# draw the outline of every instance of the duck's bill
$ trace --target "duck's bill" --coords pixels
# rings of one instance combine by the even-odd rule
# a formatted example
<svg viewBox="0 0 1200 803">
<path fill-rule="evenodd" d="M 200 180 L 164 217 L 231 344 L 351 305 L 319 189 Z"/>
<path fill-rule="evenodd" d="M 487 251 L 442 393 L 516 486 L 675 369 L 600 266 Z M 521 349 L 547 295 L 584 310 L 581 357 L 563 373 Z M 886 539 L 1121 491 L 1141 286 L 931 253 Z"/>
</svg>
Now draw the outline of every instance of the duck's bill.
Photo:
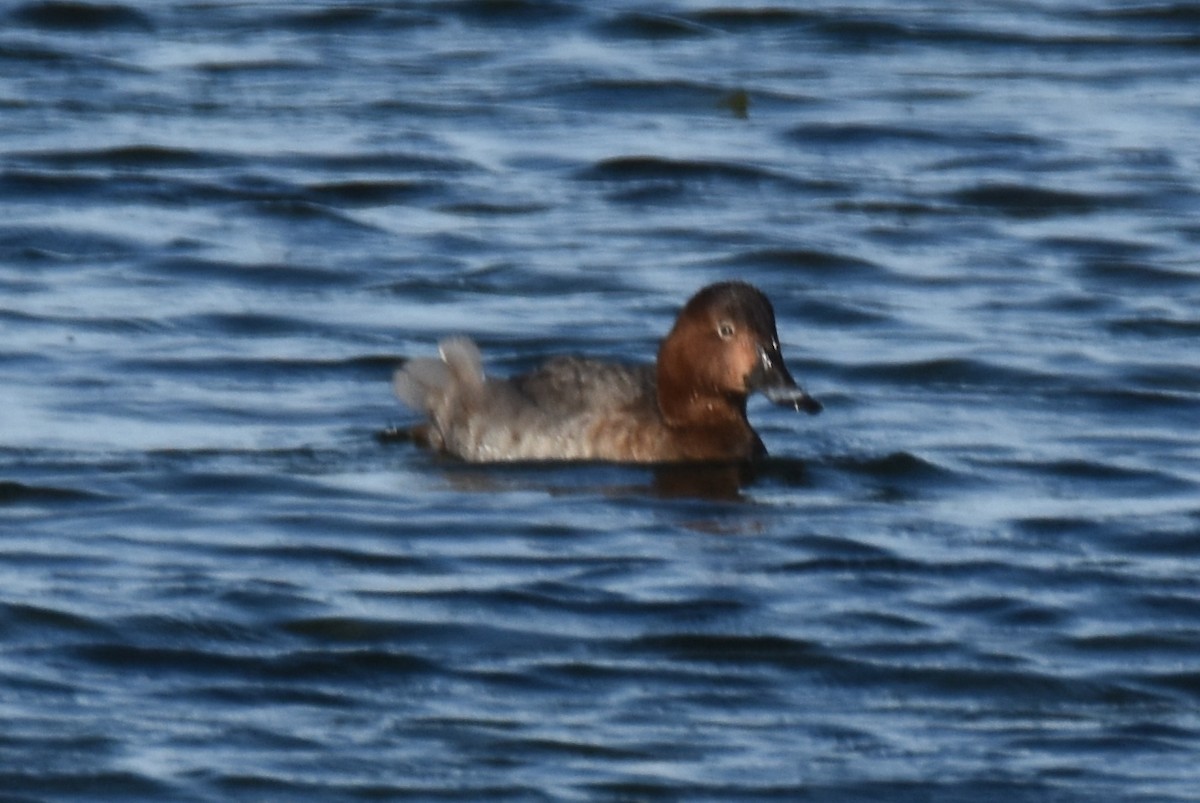
<svg viewBox="0 0 1200 803">
<path fill-rule="evenodd" d="M 796 383 L 787 368 L 777 348 L 765 348 L 760 346 L 758 363 L 749 378 L 751 388 L 759 390 L 773 403 L 813 415 L 821 412 L 823 406 Z"/>
<path fill-rule="evenodd" d="M 813 415 L 820 413 L 824 406 L 799 386 L 792 386 L 780 385 L 763 389 L 764 395 L 774 404 L 787 407 Z"/>
</svg>

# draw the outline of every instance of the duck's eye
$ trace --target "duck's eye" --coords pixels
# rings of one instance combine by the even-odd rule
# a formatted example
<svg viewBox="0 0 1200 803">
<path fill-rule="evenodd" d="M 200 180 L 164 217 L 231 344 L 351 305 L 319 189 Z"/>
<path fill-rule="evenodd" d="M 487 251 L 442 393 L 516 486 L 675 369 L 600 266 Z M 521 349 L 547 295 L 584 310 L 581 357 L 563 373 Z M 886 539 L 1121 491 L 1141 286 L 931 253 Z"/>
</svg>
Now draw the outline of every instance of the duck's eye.
<svg viewBox="0 0 1200 803">
<path fill-rule="evenodd" d="M 718 334 L 721 339 L 726 340 L 730 339 L 735 333 L 735 327 L 731 322 L 723 321 L 718 324 L 717 331 Z"/>
</svg>

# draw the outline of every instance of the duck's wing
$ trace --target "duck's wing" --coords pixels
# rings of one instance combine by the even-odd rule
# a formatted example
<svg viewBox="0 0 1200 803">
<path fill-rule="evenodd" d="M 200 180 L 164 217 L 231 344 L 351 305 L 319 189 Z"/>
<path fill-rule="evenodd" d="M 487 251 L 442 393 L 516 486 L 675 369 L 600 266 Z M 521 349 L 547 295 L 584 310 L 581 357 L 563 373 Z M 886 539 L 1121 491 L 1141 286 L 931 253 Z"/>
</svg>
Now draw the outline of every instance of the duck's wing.
<svg viewBox="0 0 1200 803">
<path fill-rule="evenodd" d="M 511 381 L 515 389 L 536 408 L 549 415 L 566 418 L 584 414 L 601 415 L 615 411 L 626 410 L 654 402 L 654 366 L 613 363 L 587 358 L 569 356 L 553 358 L 529 373 L 514 377 Z"/>
</svg>

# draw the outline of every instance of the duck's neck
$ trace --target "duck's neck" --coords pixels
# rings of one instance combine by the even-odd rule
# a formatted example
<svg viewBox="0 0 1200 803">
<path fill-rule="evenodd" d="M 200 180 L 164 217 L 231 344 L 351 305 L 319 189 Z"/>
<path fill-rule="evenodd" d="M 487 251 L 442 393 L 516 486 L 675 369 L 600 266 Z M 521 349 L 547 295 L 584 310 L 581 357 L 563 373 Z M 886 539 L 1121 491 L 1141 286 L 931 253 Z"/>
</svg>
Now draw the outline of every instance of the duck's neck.
<svg viewBox="0 0 1200 803">
<path fill-rule="evenodd" d="M 656 390 L 658 406 L 665 422 L 669 427 L 726 428 L 741 429 L 746 426 L 746 396 L 727 393 L 715 387 L 705 384 L 691 368 L 699 364 L 704 355 L 688 355 L 678 340 L 668 338 L 660 345 L 656 369 Z"/>
</svg>

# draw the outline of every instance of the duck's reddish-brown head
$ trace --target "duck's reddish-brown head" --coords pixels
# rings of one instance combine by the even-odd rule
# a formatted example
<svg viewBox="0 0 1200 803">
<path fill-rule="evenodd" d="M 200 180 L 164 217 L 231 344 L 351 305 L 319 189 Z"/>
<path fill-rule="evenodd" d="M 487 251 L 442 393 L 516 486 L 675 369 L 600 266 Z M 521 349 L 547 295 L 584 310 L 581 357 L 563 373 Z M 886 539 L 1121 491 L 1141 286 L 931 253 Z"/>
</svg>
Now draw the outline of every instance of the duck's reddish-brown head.
<svg viewBox="0 0 1200 803">
<path fill-rule="evenodd" d="M 672 329 L 660 346 L 658 358 L 658 389 L 660 406 L 668 419 L 682 415 L 693 417 L 707 404 L 712 408 L 714 399 L 722 399 L 744 416 L 746 396 L 759 391 L 774 403 L 815 414 L 823 407 L 797 384 L 787 369 L 781 354 L 772 304 L 762 292 L 748 283 L 732 281 L 710 285 L 697 292 L 685 305 Z"/>
</svg>

